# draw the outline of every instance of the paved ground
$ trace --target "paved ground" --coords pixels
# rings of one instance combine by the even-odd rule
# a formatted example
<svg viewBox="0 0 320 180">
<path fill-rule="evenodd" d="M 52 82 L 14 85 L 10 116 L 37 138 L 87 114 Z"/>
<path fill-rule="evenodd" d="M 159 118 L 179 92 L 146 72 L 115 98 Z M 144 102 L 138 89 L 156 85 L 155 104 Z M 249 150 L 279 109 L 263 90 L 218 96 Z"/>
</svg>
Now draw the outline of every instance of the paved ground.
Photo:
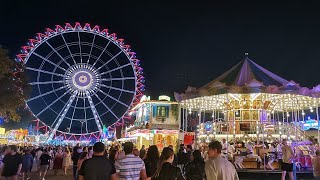
<svg viewBox="0 0 320 180">
<path fill-rule="evenodd" d="M 279 171 L 267 171 L 263 172 L 259 170 L 240 170 L 242 171 L 238 171 L 238 173 L 240 180 L 258 180 L 256 179 L 263 180 L 276 180 L 281 179 L 281 172 Z M 55 177 L 52 170 L 50 170 L 47 175 L 46 180 L 73 180 L 72 176 L 71 171 L 69 171 L 67 176 L 61 174 L 63 173 L 61 171 L 60 174 L 56 176 Z M 309 171 L 305 172 L 298 172 L 297 175 L 297 179 L 300 180 L 309 180 L 314 179 L 311 172 Z M 36 173 L 32 173 L 30 180 L 38 180 L 40 179 L 38 174 Z M 286 178 L 289 179 L 289 177 Z"/>
<path fill-rule="evenodd" d="M 53 170 L 49 170 L 45 179 L 46 180 L 73 180 L 71 172 L 72 173 L 70 170 L 67 175 L 62 175 L 62 171 L 57 175 L 55 176 L 53 172 Z M 30 180 L 40 180 L 39 175 L 38 173 L 32 173 Z"/>
</svg>

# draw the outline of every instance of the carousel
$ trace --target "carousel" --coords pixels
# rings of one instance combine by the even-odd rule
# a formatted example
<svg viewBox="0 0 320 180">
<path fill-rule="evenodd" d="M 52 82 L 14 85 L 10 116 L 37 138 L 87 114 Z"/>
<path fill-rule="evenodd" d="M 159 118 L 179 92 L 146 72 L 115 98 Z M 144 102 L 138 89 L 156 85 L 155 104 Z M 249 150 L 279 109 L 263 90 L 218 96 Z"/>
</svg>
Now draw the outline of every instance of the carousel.
<svg viewBox="0 0 320 180">
<path fill-rule="evenodd" d="M 306 87 L 302 87 L 294 81 L 289 81 L 271 72 L 257 64 L 248 58 L 248 54 L 246 54 L 244 59 L 229 70 L 204 86 L 199 88 L 188 87 L 184 94 L 175 93 L 175 97 L 182 107 L 182 128 L 185 132 L 190 131 L 190 124 L 197 126 L 196 131 L 197 144 L 200 146 L 209 142 L 214 139 L 220 140 L 224 139 L 228 142 L 254 142 L 259 141 L 271 143 L 278 142 L 282 139 L 288 139 L 289 142 L 298 146 L 302 146 L 301 143 L 308 144 L 308 137 L 303 127 L 307 117 L 314 117 L 318 132 L 318 143 L 319 141 L 319 115 L 318 108 L 320 100 L 320 85 L 310 89 Z"/>
</svg>

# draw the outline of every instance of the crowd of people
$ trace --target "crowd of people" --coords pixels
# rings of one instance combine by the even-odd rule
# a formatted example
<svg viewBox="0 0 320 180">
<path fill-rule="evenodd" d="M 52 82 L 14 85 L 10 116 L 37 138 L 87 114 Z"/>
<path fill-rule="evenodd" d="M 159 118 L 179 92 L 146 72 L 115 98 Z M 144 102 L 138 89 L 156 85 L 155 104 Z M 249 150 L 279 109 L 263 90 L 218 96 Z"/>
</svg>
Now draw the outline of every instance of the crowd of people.
<svg viewBox="0 0 320 180">
<path fill-rule="evenodd" d="M 206 179 L 211 180 L 239 180 L 235 167 L 225 158 L 221 156 L 222 148 L 222 144 L 218 141 L 214 141 L 209 144 L 207 153 L 208 159 L 206 163 L 200 150 L 193 150 L 191 146 L 180 145 L 179 153 L 175 154 L 173 146 L 164 147 L 161 153 L 156 145 L 149 146 L 146 150 L 144 146 L 139 150 L 135 148 L 133 142 L 125 142 L 121 147 L 117 146 L 109 148 L 109 153 L 103 150 L 104 145 L 101 143 L 96 143 L 93 148 L 94 156 L 90 159 L 85 160 L 80 167 L 78 179 L 80 180 L 95 179 L 109 179 L 132 180 L 146 179 L 157 180 L 202 180 Z M 108 158 L 105 157 L 108 153 Z"/>
<path fill-rule="evenodd" d="M 140 150 L 136 148 L 132 142 L 126 142 L 122 144 L 106 147 L 103 143 L 99 142 L 95 143 L 94 146 L 81 146 L 78 144 L 73 147 L 50 146 L 42 147 L 18 147 L 14 145 L 6 146 L 1 146 L 0 167 L 0 171 L 2 179 L 9 179 L 15 180 L 21 177 L 23 180 L 30 179 L 30 172 L 38 173 L 39 180 L 44 180 L 48 170 L 52 169 L 55 175 L 61 174 L 66 176 L 71 166 L 74 180 L 110 180 L 118 179 L 123 180 L 201 180 L 235 180 L 239 179 L 236 169 L 243 166 L 239 158 L 243 157 L 256 158 L 259 163 L 262 159 L 252 149 L 257 146 L 262 146 L 259 142 L 255 145 L 248 143 L 245 147 L 245 151 L 235 151 L 234 146 L 229 144 L 224 138 L 221 142 L 217 141 L 213 141 L 206 146 L 195 150 L 190 144 L 186 146 L 181 144 L 176 154 L 173 146 L 164 147 L 160 153 L 158 147 L 154 145 L 147 147 L 143 146 Z M 273 147 L 275 152 L 281 151 L 281 158 L 282 180 L 284 180 L 287 172 L 291 180 L 293 177 L 293 160 L 295 156 L 293 150 L 285 139 L 280 143 Z M 320 151 L 316 151 L 316 155 L 312 160 L 315 178 L 320 180 Z M 234 165 L 230 159 L 230 155 L 235 157 Z M 280 156 L 280 153 L 275 153 L 275 156 Z"/>
</svg>

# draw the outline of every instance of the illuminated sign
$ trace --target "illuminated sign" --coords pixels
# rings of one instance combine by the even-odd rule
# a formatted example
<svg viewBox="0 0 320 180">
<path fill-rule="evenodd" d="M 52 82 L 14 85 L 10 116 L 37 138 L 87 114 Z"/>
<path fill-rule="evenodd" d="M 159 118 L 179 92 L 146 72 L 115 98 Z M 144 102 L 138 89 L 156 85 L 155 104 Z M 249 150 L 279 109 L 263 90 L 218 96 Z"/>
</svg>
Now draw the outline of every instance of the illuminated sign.
<svg viewBox="0 0 320 180">
<path fill-rule="evenodd" d="M 150 96 L 143 95 L 140 100 L 140 102 L 147 101 L 151 100 L 150 99 Z"/>
<path fill-rule="evenodd" d="M 160 95 L 158 99 L 161 101 L 161 100 L 170 101 L 171 100 L 169 96 L 161 95 L 161 97 Z"/>
<path fill-rule="evenodd" d="M 0 135 L 4 135 L 5 133 L 5 128 L 0 128 Z"/>
</svg>

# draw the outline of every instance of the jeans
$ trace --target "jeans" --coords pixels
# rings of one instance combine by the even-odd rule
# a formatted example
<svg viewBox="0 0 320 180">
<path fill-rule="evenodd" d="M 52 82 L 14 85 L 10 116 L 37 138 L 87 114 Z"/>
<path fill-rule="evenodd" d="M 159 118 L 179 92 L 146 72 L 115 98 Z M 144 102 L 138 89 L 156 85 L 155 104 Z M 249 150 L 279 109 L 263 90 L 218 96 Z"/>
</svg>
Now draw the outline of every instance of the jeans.
<svg viewBox="0 0 320 180">
<path fill-rule="evenodd" d="M 73 165 L 73 174 L 74 180 L 77 180 L 77 165 Z"/>
</svg>

